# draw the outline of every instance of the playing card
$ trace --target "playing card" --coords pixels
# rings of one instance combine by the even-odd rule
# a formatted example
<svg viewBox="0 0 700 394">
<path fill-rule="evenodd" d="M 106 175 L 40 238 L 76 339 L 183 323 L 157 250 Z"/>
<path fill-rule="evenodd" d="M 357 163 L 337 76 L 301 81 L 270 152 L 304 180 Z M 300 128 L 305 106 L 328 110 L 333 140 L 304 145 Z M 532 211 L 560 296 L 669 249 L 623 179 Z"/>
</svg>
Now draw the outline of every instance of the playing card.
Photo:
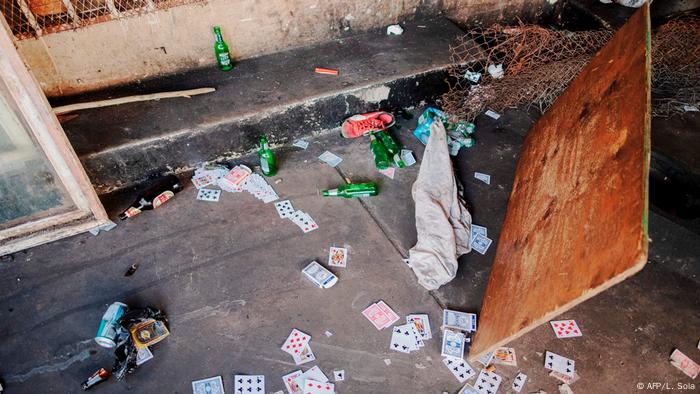
<svg viewBox="0 0 700 394">
<path fill-rule="evenodd" d="M 460 359 L 463 358 L 464 350 L 464 335 L 459 332 L 455 332 L 448 329 L 443 330 L 443 337 L 441 354 L 445 357 L 452 357 Z"/>
<path fill-rule="evenodd" d="M 347 261 L 348 252 L 347 248 L 334 247 L 330 247 L 328 262 L 328 266 L 342 267 L 346 267 Z"/>
<path fill-rule="evenodd" d="M 485 254 L 489 247 L 492 242 L 492 240 L 487 237 L 480 234 L 477 234 L 471 241 L 471 247 L 479 253 L 483 255 Z"/>
<path fill-rule="evenodd" d="M 485 354 L 480 358 L 477 360 L 485 367 L 486 367 L 490 364 L 493 359 L 494 355 L 494 352 L 490 352 Z"/>
<path fill-rule="evenodd" d="M 136 365 L 138 366 L 150 360 L 154 357 L 152 353 L 148 347 L 143 347 L 145 348 L 137 350 Z"/>
<path fill-rule="evenodd" d="M 288 200 L 284 200 L 275 203 L 275 207 L 277 211 L 280 218 L 286 218 L 291 216 L 294 212 L 294 210 L 290 201 Z"/>
<path fill-rule="evenodd" d="M 409 150 L 403 149 L 401 151 L 401 157 L 404 162 L 405 166 L 408 167 L 416 163 L 416 161 L 413 155 L 413 152 Z"/>
<path fill-rule="evenodd" d="M 303 390 L 303 394 L 333 394 L 335 391 L 335 384 L 328 382 L 321 382 L 310 379 L 306 379 L 304 383 Z"/>
<path fill-rule="evenodd" d="M 337 277 L 331 272 L 316 261 L 311 261 L 301 272 L 313 283 L 318 287 L 321 288 L 327 289 L 333 286 L 337 281 Z"/>
<path fill-rule="evenodd" d="M 301 365 L 305 363 L 310 362 L 315 360 L 315 356 L 311 349 L 309 344 L 307 344 L 297 353 L 292 355 L 296 365 Z"/>
<path fill-rule="evenodd" d="M 495 112 L 491 110 L 487 110 L 484 114 L 494 119 L 499 119 L 501 115 L 496 112 Z"/>
<path fill-rule="evenodd" d="M 196 198 L 197 200 L 213 202 L 218 202 L 221 192 L 221 190 L 206 189 L 199 189 Z"/>
<path fill-rule="evenodd" d="M 575 370 L 575 362 L 572 360 L 546 350 L 544 365 L 546 369 L 553 370 L 561 373 L 572 378 L 573 378 Z"/>
<path fill-rule="evenodd" d="M 469 384 L 465 384 L 465 386 L 457 393 L 460 394 L 480 394 L 474 387 Z"/>
<path fill-rule="evenodd" d="M 550 324 L 557 338 L 563 338 L 578 337 L 583 336 L 575 320 L 562 320 L 560 321 L 550 321 Z"/>
<path fill-rule="evenodd" d="M 471 224 L 471 238 L 473 239 L 476 235 L 480 234 L 484 236 L 485 237 L 487 237 L 487 228 L 479 225 Z"/>
<path fill-rule="evenodd" d="M 443 362 L 452 373 L 456 377 L 460 383 L 463 383 L 470 378 L 476 374 L 470 365 L 464 360 L 460 358 L 448 357 L 443 358 Z"/>
<path fill-rule="evenodd" d="M 475 172 L 474 175 L 475 178 L 485 183 L 490 185 L 490 175 L 478 172 Z"/>
<path fill-rule="evenodd" d="M 387 323 L 385 327 L 387 327 L 391 325 L 395 322 L 399 320 L 399 315 L 394 312 L 384 301 L 378 301 L 377 305 L 385 315 L 389 318 L 389 322 Z"/>
<path fill-rule="evenodd" d="M 497 392 L 502 380 L 502 377 L 492 372 L 487 371 L 486 369 L 482 369 L 473 385 L 479 394 L 494 394 Z"/>
<path fill-rule="evenodd" d="M 298 370 L 290 373 L 282 377 L 284 384 L 288 394 L 301 394 L 302 392 L 301 390 L 293 380 L 297 378 L 303 374 L 302 370 Z"/>
<path fill-rule="evenodd" d="M 432 334 L 430 326 L 429 318 L 427 314 L 411 314 L 406 316 L 406 323 L 413 323 L 415 326 L 421 339 L 428 340 L 432 338 Z"/>
<path fill-rule="evenodd" d="M 500 347 L 495 349 L 493 353 L 493 360 L 495 364 L 511 366 L 517 366 L 517 360 L 515 351 L 513 348 L 505 347 Z"/>
<path fill-rule="evenodd" d="M 374 303 L 361 312 L 379 331 L 384 328 L 391 324 L 389 318 L 381 309 L 376 303 Z"/>
<path fill-rule="evenodd" d="M 262 375 L 234 375 L 234 391 L 236 394 L 249 393 L 254 393 L 265 394 L 265 377 Z"/>
<path fill-rule="evenodd" d="M 326 151 L 320 155 L 319 159 L 327 164 L 332 167 L 336 167 L 342 160 L 341 158 L 334 154 L 328 151 Z"/>
<path fill-rule="evenodd" d="M 693 379 L 697 377 L 700 372 L 700 366 L 687 356 L 677 349 L 675 349 L 672 353 L 669 359 L 672 365 L 679 369 L 688 376 Z"/>
<path fill-rule="evenodd" d="M 382 170 L 377 171 L 390 179 L 394 179 L 396 169 L 394 167 L 390 167 L 389 168 Z"/>
<path fill-rule="evenodd" d="M 340 381 L 344 381 L 345 379 L 345 371 L 343 370 L 335 370 L 333 371 L 334 377 L 334 381 L 338 382 Z"/>
<path fill-rule="evenodd" d="M 192 382 L 193 394 L 224 394 L 223 382 L 221 376 L 218 376 Z"/>
<path fill-rule="evenodd" d="M 443 327 L 448 328 L 469 332 L 476 331 L 477 321 L 476 314 L 462 312 L 445 309 L 443 312 Z"/>
<path fill-rule="evenodd" d="M 549 376 L 553 377 L 567 384 L 572 384 L 581 378 L 578 373 L 579 372 L 575 372 L 573 378 L 563 374 L 556 371 L 550 371 Z"/>
<path fill-rule="evenodd" d="M 396 326 L 393 328 L 391 341 L 390 344 L 390 349 L 393 350 L 404 353 L 409 353 L 414 350 L 418 349 L 414 332 L 413 324 L 405 324 L 407 325 Z"/>
<path fill-rule="evenodd" d="M 512 385 L 512 389 L 517 392 L 521 391 L 527 379 L 527 375 L 521 372 L 519 372 L 514 379 Z"/>
<path fill-rule="evenodd" d="M 210 176 L 207 174 L 200 174 L 200 175 L 193 176 L 191 180 L 194 186 L 198 189 L 200 189 L 213 183 L 214 183 L 214 179 Z"/>
<path fill-rule="evenodd" d="M 298 210 L 292 214 L 290 218 L 292 221 L 294 223 L 305 233 L 316 230 L 318 227 L 317 225 L 310 216 L 302 211 Z"/>
<path fill-rule="evenodd" d="M 284 351 L 293 356 L 300 353 L 306 344 L 311 340 L 311 336 L 297 329 L 293 329 L 280 349 Z"/>
<path fill-rule="evenodd" d="M 302 388 L 304 387 L 304 383 L 306 379 L 310 379 L 315 381 L 325 383 L 330 381 L 326 376 L 321 370 L 318 366 L 314 366 L 294 379 L 293 380 L 297 387 Z M 304 390 L 303 393 L 307 393 Z"/>
<path fill-rule="evenodd" d="M 310 143 L 304 140 L 296 140 L 293 144 L 293 146 L 298 147 L 305 150 L 308 146 L 309 144 Z"/>
</svg>

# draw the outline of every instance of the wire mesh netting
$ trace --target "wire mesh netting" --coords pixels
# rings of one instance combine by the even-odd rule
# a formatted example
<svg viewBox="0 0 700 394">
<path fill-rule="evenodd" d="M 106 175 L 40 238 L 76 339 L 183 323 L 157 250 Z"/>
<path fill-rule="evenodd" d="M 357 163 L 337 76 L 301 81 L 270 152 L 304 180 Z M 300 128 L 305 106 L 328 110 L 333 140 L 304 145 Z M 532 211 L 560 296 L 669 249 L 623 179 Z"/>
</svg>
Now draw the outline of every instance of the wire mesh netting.
<svg viewBox="0 0 700 394">
<path fill-rule="evenodd" d="M 510 107 L 535 106 L 544 111 L 550 106 L 582 69 L 613 35 L 611 31 L 603 30 L 574 32 L 550 29 L 535 25 L 520 24 L 519 26 L 503 26 L 499 25 L 473 30 L 458 39 L 451 48 L 450 89 L 443 97 L 443 109 L 454 117 L 471 121 L 488 108 L 499 112 Z M 652 77 L 653 115 L 665 116 L 684 111 L 684 105 L 697 106 L 700 95 L 700 24 L 694 16 L 667 22 L 654 32 L 652 42 L 652 52 L 653 66 Z M 470 81 L 467 77 L 474 72 L 482 74 L 479 81 Z M 501 65 L 502 71 L 494 69 L 489 73 L 489 67 Z"/>
<path fill-rule="evenodd" d="M 202 2 L 205 0 L 0 0 L 0 11 L 10 27 L 12 32 L 17 38 L 22 39 L 69 29 L 76 28 L 117 18 L 124 17 L 160 9 L 164 9 L 192 3 Z"/>
</svg>

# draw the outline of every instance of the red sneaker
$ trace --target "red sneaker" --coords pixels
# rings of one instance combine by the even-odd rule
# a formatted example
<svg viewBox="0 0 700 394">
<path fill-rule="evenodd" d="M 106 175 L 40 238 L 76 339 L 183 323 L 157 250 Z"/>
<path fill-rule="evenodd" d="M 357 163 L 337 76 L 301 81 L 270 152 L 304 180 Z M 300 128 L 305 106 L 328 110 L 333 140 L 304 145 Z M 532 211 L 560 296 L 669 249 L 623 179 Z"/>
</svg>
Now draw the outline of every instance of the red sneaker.
<svg viewBox="0 0 700 394">
<path fill-rule="evenodd" d="M 371 132 L 384 130 L 394 125 L 395 121 L 393 115 L 387 112 L 379 111 L 375 112 L 354 115 L 344 121 L 341 130 L 341 135 L 345 138 L 354 138 L 359 137 Z"/>
</svg>

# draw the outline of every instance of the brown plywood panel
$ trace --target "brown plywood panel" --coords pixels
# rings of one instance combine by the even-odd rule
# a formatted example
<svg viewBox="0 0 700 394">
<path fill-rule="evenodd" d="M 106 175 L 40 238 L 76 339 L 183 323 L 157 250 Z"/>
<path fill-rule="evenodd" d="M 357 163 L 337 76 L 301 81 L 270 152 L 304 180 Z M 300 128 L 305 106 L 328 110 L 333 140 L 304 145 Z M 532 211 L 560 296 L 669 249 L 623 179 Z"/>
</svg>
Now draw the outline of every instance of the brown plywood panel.
<svg viewBox="0 0 700 394">
<path fill-rule="evenodd" d="M 521 152 L 494 263 L 485 294 L 479 325 L 469 358 L 474 359 L 498 346 L 502 345 L 641 270 L 647 261 L 647 231 L 650 116 L 650 29 L 648 5 L 644 5 L 618 32 L 614 37 L 593 59 L 528 133 Z"/>
</svg>

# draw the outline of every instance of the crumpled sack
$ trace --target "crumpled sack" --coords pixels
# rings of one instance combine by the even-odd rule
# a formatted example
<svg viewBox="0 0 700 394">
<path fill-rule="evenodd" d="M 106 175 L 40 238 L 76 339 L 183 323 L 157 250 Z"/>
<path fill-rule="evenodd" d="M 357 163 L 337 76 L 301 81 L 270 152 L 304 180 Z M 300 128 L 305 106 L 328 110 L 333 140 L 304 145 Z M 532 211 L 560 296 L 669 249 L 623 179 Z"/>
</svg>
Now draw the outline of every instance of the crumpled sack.
<svg viewBox="0 0 700 394">
<path fill-rule="evenodd" d="M 418 177 L 413 185 L 412 193 L 415 204 L 415 212 L 417 235 L 417 244 L 409 250 L 409 263 L 422 286 L 429 290 L 434 290 L 447 283 L 455 277 L 458 266 L 457 258 L 470 251 L 471 216 L 458 192 L 458 187 L 455 180 L 448 150 L 446 132 L 442 122 L 433 122 L 430 126 L 430 135 L 423 157 Z"/>
</svg>

